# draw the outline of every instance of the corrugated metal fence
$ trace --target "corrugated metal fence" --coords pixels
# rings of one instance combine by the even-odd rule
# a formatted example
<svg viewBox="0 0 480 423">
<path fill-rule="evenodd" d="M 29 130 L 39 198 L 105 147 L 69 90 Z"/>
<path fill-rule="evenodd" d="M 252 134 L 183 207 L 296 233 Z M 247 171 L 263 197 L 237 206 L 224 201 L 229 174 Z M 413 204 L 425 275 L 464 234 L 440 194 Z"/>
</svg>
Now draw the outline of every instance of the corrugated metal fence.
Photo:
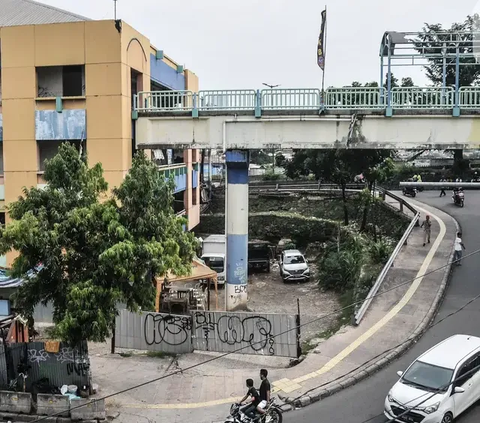
<svg viewBox="0 0 480 423">
<path fill-rule="evenodd" d="M 72 348 L 62 343 L 57 353 L 46 352 L 44 342 L 25 343 L 9 344 L 8 346 L 0 345 L 0 385 L 6 389 L 11 382 L 17 380 L 18 386 L 22 390 L 23 379 L 19 373 L 25 373 L 29 376 L 25 379 L 27 393 L 31 391 L 34 386 L 40 384 L 60 388 L 63 384 L 80 386 L 89 385 L 90 377 L 90 364 L 88 354 L 87 343 L 78 348 Z"/>
<path fill-rule="evenodd" d="M 250 313 L 237 313 L 202 311 L 192 312 L 188 315 L 173 315 L 158 313 L 132 313 L 127 310 L 121 310 L 116 322 L 116 347 L 123 348 L 145 350 L 177 354 L 186 353 L 196 350 L 216 352 L 231 352 L 235 351 L 240 354 L 256 354 L 292 357 L 297 357 L 299 352 L 299 337 L 297 333 L 298 316 L 294 315 Z"/>
</svg>

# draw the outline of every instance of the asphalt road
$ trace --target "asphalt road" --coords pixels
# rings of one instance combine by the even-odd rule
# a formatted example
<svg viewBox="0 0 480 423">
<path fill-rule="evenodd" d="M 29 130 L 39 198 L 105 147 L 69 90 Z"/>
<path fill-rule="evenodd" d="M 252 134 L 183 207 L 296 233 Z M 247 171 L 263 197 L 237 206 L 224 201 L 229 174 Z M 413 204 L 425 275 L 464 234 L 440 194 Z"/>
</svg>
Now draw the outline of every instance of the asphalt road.
<svg viewBox="0 0 480 423">
<path fill-rule="evenodd" d="M 480 336 L 480 300 L 426 332 L 416 345 L 404 355 L 375 375 L 356 385 L 320 402 L 287 414 L 285 420 L 300 423 L 382 423 L 388 421 L 383 415 L 383 407 L 385 396 L 398 378 L 396 372 L 405 369 L 414 359 L 431 347 L 449 336 L 460 333 Z M 440 209 L 456 218 L 462 229 L 464 243 L 466 247 L 465 255 L 480 248 L 480 191 L 467 191 L 465 197 L 465 208 L 454 206 L 448 191 L 446 197 L 439 198 L 439 192 L 425 191 L 418 195 L 417 200 Z M 436 319 L 438 320 L 461 307 L 469 300 L 480 293 L 480 254 L 465 259 L 462 266 L 455 269 L 444 299 Z M 456 423 L 478 423 L 480 419 L 480 401 L 457 420 Z"/>
</svg>

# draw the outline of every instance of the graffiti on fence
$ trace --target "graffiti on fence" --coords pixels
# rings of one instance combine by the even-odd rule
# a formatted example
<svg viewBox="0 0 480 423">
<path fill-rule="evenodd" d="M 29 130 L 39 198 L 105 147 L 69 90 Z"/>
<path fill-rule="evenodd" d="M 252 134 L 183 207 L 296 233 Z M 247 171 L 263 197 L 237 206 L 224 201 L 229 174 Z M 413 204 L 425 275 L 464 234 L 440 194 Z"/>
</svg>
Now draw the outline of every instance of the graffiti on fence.
<svg viewBox="0 0 480 423">
<path fill-rule="evenodd" d="M 34 349 L 29 349 L 28 352 L 28 361 L 31 363 L 35 363 L 40 364 L 38 363 L 45 362 L 50 357 L 48 353 L 44 349 L 40 350 Z"/>
<path fill-rule="evenodd" d="M 164 343 L 171 346 L 182 345 L 190 339 L 192 327 L 192 320 L 190 316 L 169 315 L 165 315 L 153 313 L 149 313 L 145 315 L 144 322 L 144 339 L 147 345 L 159 344 Z"/>
<path fill-rule="evenodd" d="M 210 312 L 195 312 L 194 314 L 196 331 L 201 331 L 206 344 L 206 350 L 209 351 L 209 340 L 212 333 L 214 338 L 221 342 L 230 346 L 238 346 L 240 349 L 242 343 L 248 343 L 251 349 L 257 352 L 267 348 L 270 355 L 275 355 L 275 339 L 272 330 L 272 324 L 267 318 L 260 316 L 249 316 L 245 317 L 237 315 L 223 315 L 217 318 L 217 314 Z"/>
</svg>

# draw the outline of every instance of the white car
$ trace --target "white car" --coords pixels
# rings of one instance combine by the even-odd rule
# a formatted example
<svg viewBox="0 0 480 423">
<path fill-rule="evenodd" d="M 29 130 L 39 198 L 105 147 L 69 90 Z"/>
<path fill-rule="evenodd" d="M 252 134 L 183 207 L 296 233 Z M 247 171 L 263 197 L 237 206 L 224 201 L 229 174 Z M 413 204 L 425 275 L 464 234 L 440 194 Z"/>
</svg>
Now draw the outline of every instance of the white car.
<svg viewBox="0 0 480 423">
<path fill-rule="evenodd" d="M 390 391 L 385 400 L 385 414 L 389 419 L 393 419 L 398 422 L 417 423 L 450 423 L 462 413 L 480 399 L 480 338 L 467 335 L 455 335 L 441 342 L 423 354 L 409 366 L 405 372 L 397 372 L 400 378 Z"/>
<path fill-rule="evenodd" d="M 280 273 L 282 278 L 284 282 L 291 282 L 310 281 L 310 270 L 306 259 L 299 250 L 284 250 L 281 256 L 280 263 Z"/>
</svg>

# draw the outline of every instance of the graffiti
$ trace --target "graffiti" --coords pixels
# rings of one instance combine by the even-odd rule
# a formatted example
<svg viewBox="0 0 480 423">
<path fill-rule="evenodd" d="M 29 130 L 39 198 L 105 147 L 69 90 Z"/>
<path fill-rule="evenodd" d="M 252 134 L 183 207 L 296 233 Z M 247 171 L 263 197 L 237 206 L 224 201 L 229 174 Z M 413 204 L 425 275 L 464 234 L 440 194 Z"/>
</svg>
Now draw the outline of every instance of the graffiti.
<svg viewBox="0 0 480 423">
<path fill-rule="evenodd" d="M 269 355 L 275 355 L 275 339 L 272 332 L 272 324 L 267 318 L 259 316 L 250 316 L 246 317 L 235 315 L 222 315 L 217 319 L 215 314 L 210 312 L 195 312 L 195 330 L 200 332 L 199 336 L 205 340 L 207 352 L 209 349 L 209 341 L 211 337 L 224 344 L 241 347 L 243 342 L 249 344 L 250 348 L 256 352 L 263 351 L 267 346 Z"/>
<path fill-rule="evenodd" d="M 72 348 L 68 347 L 64 347 L 66 348 L 62 348 L 58 354 L 56 354 L 57 360 L 58 361 L 62 363 L 74 363 L 75 361 L 75 352 Z"/>
<path fill-rule="evenodd" d="M 44 349 L 40 350 L 33 349 L 29 349 L 28 352 L 28 361 L 31 363 L 35 363 L 40 364 L 38 363 L 47 361 L 50 357 L 49 355 Z"/>
<path fill-rule="evenodd" d="M 242 294 L 247 293 L 247 285 L 236 285 L 235 284 L 234 289 L 235 294 Z"/>
<path fill-rule="evenodd" d="M 190 337 L 192 328 L 192 320 L 190 316 L 180 316 L 156 314 L 149 313 L 145 316 L 144 323 L 144 339 L 147 345 L 159 344 L 164 343 L 171 346 L 184 344 Z"/>
<path fill-rule="evenodd" d="M 67 373 L 69 376 L 73 374 L 74 374 L 78 376 L 82 376 L 86 377 L 88 376 L 89 368 L 90 368 L 89 364 L 85 362 L 83 363 L 74 363 L 71 362 L 67 363 Z"/>
<path fill-rule="evenodd" d="M 242 265 L 242 263 L 236 263 L 236 267 L 234 273 L 235 278 L 237 278 L 240 283 L 241 284 L 245 285 L 247 282 L 246 271 L 245 266 Z"/>
</svg>

